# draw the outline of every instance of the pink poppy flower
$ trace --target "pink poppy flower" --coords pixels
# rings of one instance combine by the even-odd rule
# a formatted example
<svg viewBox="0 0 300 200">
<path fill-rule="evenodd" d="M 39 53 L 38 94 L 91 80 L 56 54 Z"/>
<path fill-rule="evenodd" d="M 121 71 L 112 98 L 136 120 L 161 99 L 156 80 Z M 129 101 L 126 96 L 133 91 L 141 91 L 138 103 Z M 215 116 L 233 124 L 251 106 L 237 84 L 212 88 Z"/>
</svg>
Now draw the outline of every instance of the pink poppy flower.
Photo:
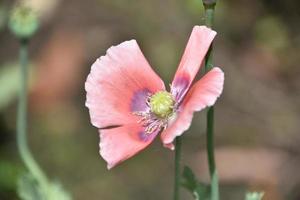
<svg viewBox="0 0 300 200">
<path fill-rule="evenodd" d="M 193 112 L 201 110 L 208 106 L 212 106 L 220 95 L 223 89 L 224 75 L 221 69 L 216 67 L 213 68 L 191 87 L 193 81 L 209 48 L 210 45 L 216 34 L 216 32 L 204 26 L 195 26 L 192 32 L 174 78 L 171 85 L 170 92 L 166 91 L 164 83 L 152 69 L 144 56 L 135 40 L 126 41 L 116 46 L 109 48 L 106 55 L 99 58 L 92 66 L 85 84 L 85 88 L 87 93 L 86 105 L 89 109 L 92 124 L 99 129 L 100 137 L 100 154 L 107 163 L 108 169 L 131 157 L 149 145 L 159 133 L 163 144 L 170 149 L 174 149 L 173 140 L 178 136 L 188 129 L 192 120 Z"/>
</svg>

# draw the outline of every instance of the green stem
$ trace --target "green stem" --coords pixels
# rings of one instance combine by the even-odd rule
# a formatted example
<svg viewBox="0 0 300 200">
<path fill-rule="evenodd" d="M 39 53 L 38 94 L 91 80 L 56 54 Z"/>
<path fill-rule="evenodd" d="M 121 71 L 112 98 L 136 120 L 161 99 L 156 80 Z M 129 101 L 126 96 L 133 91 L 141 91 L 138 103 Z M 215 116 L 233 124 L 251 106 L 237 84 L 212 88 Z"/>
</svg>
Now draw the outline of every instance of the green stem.
<svg viewBox="0 0 300 200">
<path fill-rule="evenodd" d="M 217 173 L 216 168 L 214 153 L 214 127 L 213 129 L 214 121 L 214 107 L 210 107 L 207 112 L 207 153 L 209 169 L 211 180 L 211 200 L 219 200 L 219 190 L 218 177 Z"/>
<path fill-rule="evenodd" d="M 19 151 L 21 157 L 27 168 L 36 179 L 44 184 L 47 180 L 44 174 L 34 159 L 28 147 L 27 140 L 27 96 L 28 74 L 28 40 L 21 40 L 20 45 L 20 67 L 21 73 L 20 82 L 19 101 L 17 117 L 17 144 Z"/>
<path fill-rule="evenodd" d="M 176 137 L 175 142 L 175 172 L 174 193 L 174 200 L 179 200 L 180 192 L 179 193 L 180 187 L 181 178 L 180 169 L 181 151 L 181 147 L 182 139 L 179 135 L 179 137 Z"/>
<path fill-rule="evenodd" d="M 215 161 L 214 152 L 214 108 L 213 106 L 208 109 L 207 114 L 207 153 L 209 169 L 211 180 L 211 200 L 219 200 L 219 187 L 218 178 Z M 205 22 L 206 26 L 211 27 L 213 26 L 214 16 L 216 1 L 210 0 L 203 0 L 203 2 L 205 10 Z M 213 66 L 212 62 L 213 52 L 213 46 L 211 45 L 207 53 L 205 60 L 205 71 L 208 72 Z"/>
</svg>

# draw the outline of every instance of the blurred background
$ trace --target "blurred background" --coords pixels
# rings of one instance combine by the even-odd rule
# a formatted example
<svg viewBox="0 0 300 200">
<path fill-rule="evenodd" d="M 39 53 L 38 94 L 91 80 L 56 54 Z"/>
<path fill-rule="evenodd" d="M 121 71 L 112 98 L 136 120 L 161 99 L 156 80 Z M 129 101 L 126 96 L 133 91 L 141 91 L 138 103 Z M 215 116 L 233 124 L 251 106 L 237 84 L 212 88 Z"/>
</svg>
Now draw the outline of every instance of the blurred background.
<svg viewBox="0 0 300 200">
<path fill-rule="evenodd" d="M 76 200 L 88 199 L 93 200 L 136 200 L 171 199 L 173 186 L 173 152 L 163 148 L 159 140 L 138 155 L 109 171 L 98 153 L 98 131 L 90 124 L 88 110 L 84 105 L 85 101 L 84 83 L 90 69 L 91 64 L 111 46 L 133 38 L 137 39 L 145 55 L 152 66 L 168 85 L 171 82 L 193 26 L 204 22 L 201 0 L 89 0 L 27 0 L 38 13 L 42 26 L 30 43 L 30 53 L 29 144 L 35 157 L 51 179 L 60 181 Z M 265 200 L 300 200 L 300 69 L 299 65 L 300 39 L 300 1 L 284 0 L 219 0 L 216 8 L 215 29 L 218 33 L 215 42 L 214 63 L 225 71 L 225 90 L 216 105 L 215 133 L 217 166 L 220 177 L 222 199 L 241 200 L 247 190 L 265 191 Z M 9 32 L 6 24 L 9 11 L 14 2 L 1 0 L 0 7 L 0 194 L 0 200 L 11 200 L 18 199 L 16 193 L 16 180 L 25 170 L 17 151 L 15 130 L 18 80 L 18 42 Z M 183 163 L 191 167 L 199 179 L 207 183 L 209 179 L 205 151 L 205 111 L 195 115 L 191 129 L 183 136 Z M 182 189 L 182 199 L 192 200 L 192 196 Z"/>
</svg>

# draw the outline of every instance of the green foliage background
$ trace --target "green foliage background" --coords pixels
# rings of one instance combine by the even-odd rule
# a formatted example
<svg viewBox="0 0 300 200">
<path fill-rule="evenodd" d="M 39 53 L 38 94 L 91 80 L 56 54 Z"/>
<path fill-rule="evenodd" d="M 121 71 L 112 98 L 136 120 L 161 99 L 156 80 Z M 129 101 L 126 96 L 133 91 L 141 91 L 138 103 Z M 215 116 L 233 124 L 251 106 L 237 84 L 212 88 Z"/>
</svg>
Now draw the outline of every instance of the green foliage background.
<svg viewBox="0 0 300 200">
<path fill-rule="evenodd" d="M 55 0 L 51 1 L 38 1 L 32 4 L 39 12 L 41 23 L 41 29 L 32 40 L 30 48 L 31 64 L 29 107 L 29 143 L 34 154 L 38 161 L 52 180 L 59 180 L 75 199 L 105 200 L 162 199 L 170 199 L 172 195 L 173 171 L 173 152 L 163 148 L 158 140 L 143 152 L 112 170 L 107 172 L 105 164 L 98 154 L 98 144 L 99 140 L 97 130 L 90 124 L 88 112 L 84 105 L 85 98 L 84 83 L 92 63 L 112 45 L 134 38 L 138 41 L 147 59 L 167 85 L 171 82 L 189 35 L 193 26 L 204 22 L 202 4 L 197 0 L 176 1 L 172 0 L 87 0 Z M 216 129 L 217 161 L 221 184 L 221 196 L 225 199 L 237 200 L 245 198 L 246 191 L 265 191 L 264 200 L 299 199 L 300 177 L 298 171 L 300 160 L 299 137 L 300 123 L 300 81 L 299 54 L 300 48 L 299 5 L 298 1 L 241 0 L 217 1 L 215 29 L 219 32 L 215 42 L 215 52 L 214 63 L 225 70 L 225 88 L 224 93 L 216 106 Z M 7 0 L 0 3 L 0 196 L 1 200 L 17 200 L 17 178 L 26 171 L 18 156 L 15 140 L 16 96 L 18 75 L 17 66 L 18 43 L 7 29 L 7 14 L 14 1 Z M 201 183 L 207 184 L 209 174 L 206 167 L 205 146 L 205 113 L 197 113 L 193 121 L 192 127 L 183 137 L 183 162 L 190 166 Z M 186 190 L 182 190 L 183 199 L 188 200 L 194 197 Z M 53 189 L 60 191 L 60 187 L 55 184 Z M 21 181 L 21 185 L 32 186 Z"/>
</svg>

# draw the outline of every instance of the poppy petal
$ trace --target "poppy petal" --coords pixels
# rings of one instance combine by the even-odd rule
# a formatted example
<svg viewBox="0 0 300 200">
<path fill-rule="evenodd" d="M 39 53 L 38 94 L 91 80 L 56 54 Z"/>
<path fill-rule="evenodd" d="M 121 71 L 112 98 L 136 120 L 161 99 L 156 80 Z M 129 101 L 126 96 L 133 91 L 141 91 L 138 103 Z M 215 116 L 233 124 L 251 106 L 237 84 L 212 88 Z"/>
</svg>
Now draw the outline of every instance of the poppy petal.
<svg viewBox="0 0 300 200">
<path fill-rule="evenodd" d="M 154 139 L 158 132 L 148 135 L 144 132 L 144 128 L 136 123 L 131 124 L 127 124 L 127 125 L 111 129 L 100 130 L 100 154 L 107 163 L 107 168 L 110 169 L 121 162 L 131 157 L 149 145 Z M 147 137 L 145 140 L 145 135 Z"/>
<path fill-rule="evenodd" d="M 209 28 L 205 26 L 194 26 L 190 37 L 179 65 L 172 83 L 171 89 L 171 93 L 174 95 L 177 102 L 181 102 L 181 101 L 188 90 L 199 69 L 204 58 L 216 34 L 216 32 Z"/>
<path fill-rule="evenodd" d="M 136 117 L 131 113 L 138 111 L 144 111 L 148 108 L 145 101 L 149 95 L 158 91 L 166 89 L 163 82 L 152 69 L 148 63 L 135 40 L 130 40 L 108 49 L 106 55 L 101 57 L 93 64 L 89 75 L 85 84 L 85 88 L 87 93 L 86 105 L 89 109 L 92 124 L 98 128 L 113 127 L 135 122 L 136 123 Z"/>
<path fill-rule="evenodd" d="M 223 71 L 219 68 L 216 67 L 212 69 L 198 81 L 193 85 L 191 89 L 187 94 L 180 107 L 177 113 L 176 119 L 172 122 L 166 130 L 162 132 L 161 137 L 163 142 L 166 147 L 172 147 L 172 143 L 175 137 L 182 135 L 182 133 L 188 129 L 192 121 L 193 112 L 202 110 L 206 107 L 214 105 L 217 99 L 221 94 L 223 89 L 224 79 L 224 75 Z"/>
</svg>

